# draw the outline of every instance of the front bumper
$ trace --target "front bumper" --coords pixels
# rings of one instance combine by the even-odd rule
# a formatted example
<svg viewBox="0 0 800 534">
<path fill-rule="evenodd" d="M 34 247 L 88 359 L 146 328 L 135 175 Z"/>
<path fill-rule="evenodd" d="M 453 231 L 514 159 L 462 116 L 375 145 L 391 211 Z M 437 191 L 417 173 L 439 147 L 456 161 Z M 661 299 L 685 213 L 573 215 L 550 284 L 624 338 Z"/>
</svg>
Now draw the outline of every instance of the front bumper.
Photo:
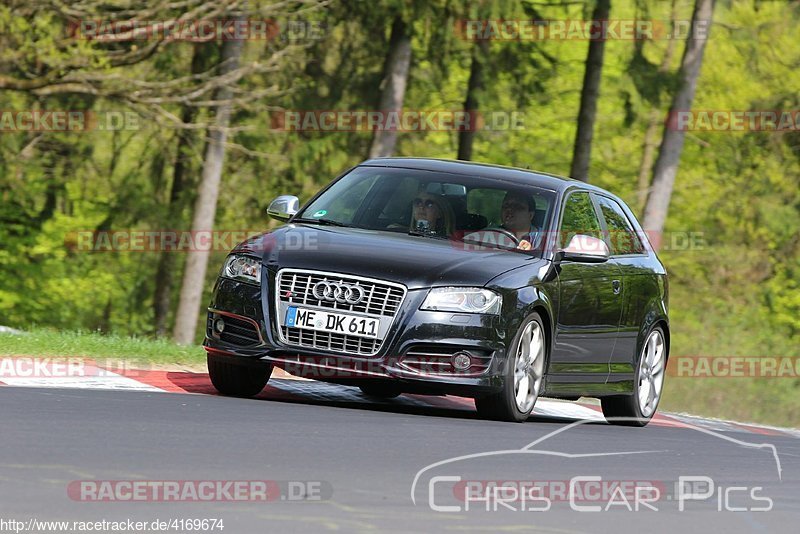
<svg viewBox="0 0 800 534">
<path fill-rule="evenodd" d="M 366 357 L 292 346 L 280 341 L 272 296 L 267 289 L 273 285 L 268 282 L 260 287 L 219 277 L 211 302 L 204 346 L 209 354 L 215 357 L 233 358 L 244 364 L 270 363 L 296 376 L 352 385 L 362 384 L 366 381 L 391 381 L 400 383 L 401 388 L 407 392 L 477 396 L 497 391 L 502 387 L 505 363 L 505 334 L 500 316 L 426 311 L 418 309 L 429 290 L 409 290 L 381 347 L 375 355 Z M 249 324 L 254 332 L 248 336 L 220 335 L 214 328 L 215 320 L 220 317 L 224 320 L 239 321 L 243 328 Z M 462 351 L 473 356 L 474 365 L 463 372 L 439 363 L 451 360 L 449 355 Z M 412 361 L 422 361 L 425 365 L 411 364 Z"/>
</svg>

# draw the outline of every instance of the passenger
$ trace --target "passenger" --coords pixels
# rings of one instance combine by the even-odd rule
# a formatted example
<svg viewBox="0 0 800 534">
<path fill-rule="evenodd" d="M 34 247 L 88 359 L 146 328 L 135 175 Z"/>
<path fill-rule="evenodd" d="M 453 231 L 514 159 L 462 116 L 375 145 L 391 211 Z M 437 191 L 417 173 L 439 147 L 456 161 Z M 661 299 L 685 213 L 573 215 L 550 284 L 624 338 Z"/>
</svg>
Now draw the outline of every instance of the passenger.
<svg viewBox="0 0 800 534">
<path fill-rule="evenodd" d="M 452 208 L 447 200 L 441 196 L 429 193 L 423 185 L 412 202 L 412 215 L 410 229 L 412 231 L 421 231 L 434 234 L 445 237 L 450 237 L 454 231 L 454 214 Z"/>
</svg>

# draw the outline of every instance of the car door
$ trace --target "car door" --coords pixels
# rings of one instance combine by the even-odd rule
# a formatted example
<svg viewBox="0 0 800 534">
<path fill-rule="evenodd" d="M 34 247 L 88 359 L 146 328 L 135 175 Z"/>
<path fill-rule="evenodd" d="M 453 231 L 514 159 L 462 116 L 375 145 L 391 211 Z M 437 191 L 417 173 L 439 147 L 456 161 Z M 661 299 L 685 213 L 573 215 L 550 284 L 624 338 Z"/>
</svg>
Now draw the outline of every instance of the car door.
<svg viewBox="0 0 800 534">
<path fill-rule="evenodd" d="M 596 263 L 586 263 L 562 261 L 558 269 L 558 307 L 554 347 L 550 362 L 549 383 L 555 386 L 559 382 L 574 384 L 604 384 L 609 374 L 609 360 L 616 342 L 621 311 L 620 274 L 618 265 L 612 262 Z M 596 208 L 588 191 L 573 191 L 563 200 L 561 222 L 559 230 L 560 247 L 565 247 L 573 235 L 580 234 L 602 238 L 602 228 Z M 590 390 L 583 388 L 581 392 L 587 395 Z"/>
<path fill-rule="evenodd" d="M 623 382 L 632 378 L 637 357 L 637 347 L 638 337 L 644 321 L 650 298 L 658 293 L 657 280 L 653 277 L 648 255 L 631 222 L 619 202 L 606 195 L 592 194 L 600 211 L 605 239 L 609 247 L 611 255 L 609 262 L 617 265 L 620 271 L 622 310 L 617 341 L 609 360 L 610 380 Z"/>
</svg>

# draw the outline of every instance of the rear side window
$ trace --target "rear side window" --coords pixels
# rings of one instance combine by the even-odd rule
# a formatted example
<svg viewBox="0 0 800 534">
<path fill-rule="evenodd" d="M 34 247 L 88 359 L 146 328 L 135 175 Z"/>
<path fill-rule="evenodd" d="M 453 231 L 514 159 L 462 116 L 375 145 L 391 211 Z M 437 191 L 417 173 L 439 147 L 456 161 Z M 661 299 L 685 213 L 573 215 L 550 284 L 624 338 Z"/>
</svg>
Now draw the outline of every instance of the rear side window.
<svg viewBox="0 0 800 534">
<path fill-rule="evenodd" d="M 601 226 L 592 202 L 588 193 L 584 192 L 571 193 L 567 199 L 564 206 L 564 212 L 559 235 L 561 247 L 566 247 L 569 243 L 573 236 L 579 234 L 586 235 L 602 239 L 602 235 Z"/>
<path fill-rule="evenodd" d="M 608 233 L 606 240 L 612 255 L 620 255 L 639 254 L 644 253 L 644 248 L 632 225 L 621 206 L 615 201 L 607 197 L 597 195 L 595 197 L 605 220 Z"/>
</svg>

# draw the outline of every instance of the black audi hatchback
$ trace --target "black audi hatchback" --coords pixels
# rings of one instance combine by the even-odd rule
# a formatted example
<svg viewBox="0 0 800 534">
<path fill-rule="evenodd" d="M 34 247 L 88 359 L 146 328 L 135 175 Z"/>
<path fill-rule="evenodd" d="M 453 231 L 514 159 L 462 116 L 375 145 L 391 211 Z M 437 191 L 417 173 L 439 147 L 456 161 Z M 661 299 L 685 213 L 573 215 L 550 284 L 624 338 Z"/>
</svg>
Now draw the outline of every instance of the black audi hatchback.
<svg viewBox="0 0 800 534">
<path fill-rule="evenodd" d="M 653 416 L 660 400 L 669 349 L 668 295 L 667 274 L 630 209 L 612 193 L 581 182 L 532 171 L 471 163 L 424 159 L 372 159 L 347 171 L 300 208 L 296 196 L 280 196 L 269 205 L 268 215 L 286 223 L 275 230 L 250 238 L 233 249 L 221 269 L 208 312 L 205 346 L 211 383 L 224 395 L 253 396 L 262 390 L 276 366 L 296 375 L 360 387 L 364 395 L 389 398 L 404 393 L 472 396 L 482 417 L 524 422 L 540 396 L 575 400 L 583 396 L 600 398 L 603 414 L 613 422 L 644 426 Z"/>
</svg>

